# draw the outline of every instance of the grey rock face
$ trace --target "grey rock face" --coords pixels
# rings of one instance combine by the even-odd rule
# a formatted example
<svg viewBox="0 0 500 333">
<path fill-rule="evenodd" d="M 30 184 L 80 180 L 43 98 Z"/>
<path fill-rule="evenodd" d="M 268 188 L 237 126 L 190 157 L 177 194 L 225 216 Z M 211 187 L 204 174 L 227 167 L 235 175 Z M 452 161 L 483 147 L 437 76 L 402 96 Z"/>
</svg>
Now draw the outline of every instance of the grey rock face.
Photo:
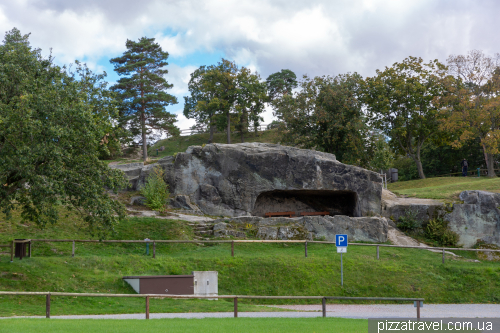
<svg viewBox="0 0 500 333">
<path fill-rule="evenodd" d="M 401 216 L 404 216 L 407 210 L 417 213 L 416 218 L 422 221 L 427 221 L 432 218 L 433 218 L 436 213 L 441 212 L 444 206 L 443 203 L 437 200 L 412 198 L 399 198 L 391 192 L 383 189 L 382 198 L 382 216 L 393 219 L 397 222 Z"/>
<path fill-rule="evenodd" d="M 183 153 L 161 159 L 158 163 L 165 171 L 165 179 L 169 185 L 170 192 L 176 196 L 185 195 L 205 214 L 228 216 L 263 216 L 267 212 L 278 212 L 282 211 L 305 212 L 327 211 L 332 215 L 364 216 L 381 213 L 382 180 L 378 174 L 361 168 L 340 163 L 332 154 L 272 144 L 254 143 L 240 144 L 209 144 L 205 146 L 191 146 Z M 149 174 L 156 164 L 144 166 L 141 162 L 129 165 L 111 166 L 123 170 L 129 178 L 131 188 L 135 190 L 142 188 Z"/>
<path fill-rule="evenodd" d="M 311 216 L 296 218 L 266 218 L 245 216 L 215 220 L 214 230 L 214 234 L 220 236 L 227 235 L 228 230 L 234 229 L 233 234 L 244 226 L 248 227 L 250 224 L 253 229 L 257 230 L 256 236 L 261 239 L 272 240 L 304 239 L 309 240 L 321 238 L 330 241 L 335 241 L 335 234 L 347 234 L 350 241 L 387 242 L 388 228 L 388 224 L 387 219 L 379 217 L 349 217 L 340 215 L 331 217 Z M 224 229 L 223 233 L 219 232 Z"/>
<path fill-rule="evenodd" d="M 500 246 L 500 194 L 483 191 L 463 191 L 459 197 L 465 202 L 462 204 L 454 204 L 452 212 L 445 215 L 445 219 L 450 222 L 449 228 L 459 234 L 460 238 L 459 244 L 465 247 L 472 247 L 479 240 Z"/>
<path fill-rule="evenodd" d="M 199 211 L 198 207 L 197 207 L 191 203 L 189 196 L 185 195 L 177 195 L 175 198 L 170 201 L 170 204 L 175 208 L 182 208 L 180 209 L 188 210 Z"/>
<path fill-rule="evenodd" d="M 146 201 L 146 198 L 142 196 L 133 196 L 130 201 L 129 204 L 132 205 L 145 205 Z"/>
</svg>

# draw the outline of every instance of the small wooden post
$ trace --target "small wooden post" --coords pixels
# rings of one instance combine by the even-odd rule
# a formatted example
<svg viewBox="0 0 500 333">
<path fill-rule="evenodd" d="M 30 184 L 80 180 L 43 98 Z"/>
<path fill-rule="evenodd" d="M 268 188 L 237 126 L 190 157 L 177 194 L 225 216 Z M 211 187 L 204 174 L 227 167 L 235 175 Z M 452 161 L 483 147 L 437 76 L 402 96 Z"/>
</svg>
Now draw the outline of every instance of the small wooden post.
<svg viewBox="0 0 500 333">
<path fill-rule="evenodd" d="M 322 300 L 322 311 L 323 317 L 326 317 L 326 300 L 325 296 Z"/>
<path fill-rule="evenodd" d="M 445 261 L 445 251 L 446 250 L 442 249 L 442 262 L 444 265 Z"/>
<path fill-rule="evenodd" d="M 72 257 L 76 256 L 75 255 L 75 242 L 73 239 L 72 246 Z"/>
<path fill-rule="evenodd" d="M 238 299 L 236 296 L 234 299 L 234 318 L 237 318 L 238 316 Z"/>
<path fill-rule="evenodd" d="M 149 319 L 149 296 L 146 296 L 146 319 Z"/>
<path fill-rule="evenodd" d="M 377 244 L 377 250 L 376 248 L 377 256 L 377 260 L 379 260 L 379 247 Z"/>
<path fill-rule="evenodd" d="M 153 242 L 153 258 L 155 258 L 156 250 L 156 244 L 154 240 Z"/>
<path fill-rule="evenodd" d="M 307 258 L 308 257 L 307 242 L 306 240 L 305 242 L 305 257 Z"/>
<path fill-rule="evenodd" d="M 234 257 L 234 241 L 232 241 L 231 244 L 231 256 Z"/>
<path fill-rule="evenodd" d="M 15 244 L 14 239 L 11 243 L 11 258 L 10 262 L 13 262 L 14 254 L 14 248 Z"/>
<path fill-rule="evenodd" d="M 420 301 L 417 301 L 417 319 L 420 319 Z"/>
<path fill-rule="evenodd" d="M 46 318 L 50 318 L 50 308 L 51 296 L 49 292 L 46 296 Z"/>
</svg>

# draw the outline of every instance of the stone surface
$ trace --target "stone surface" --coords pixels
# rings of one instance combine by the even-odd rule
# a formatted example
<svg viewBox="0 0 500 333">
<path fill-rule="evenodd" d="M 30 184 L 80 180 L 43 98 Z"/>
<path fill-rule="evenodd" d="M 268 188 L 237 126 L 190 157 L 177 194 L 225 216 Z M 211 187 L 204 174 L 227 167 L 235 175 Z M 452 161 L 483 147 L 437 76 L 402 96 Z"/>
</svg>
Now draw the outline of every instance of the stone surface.
<svg viewBox="0 0 500 333">
<path fill-rule="evenodd" d="M 146 198 L 142 196 L 132 196 L 129 203 L 131 205 L 137 205 L 141 206 L 145 205 L 146 202 Z"/>
<path fill-rule="evenodd" d="M 378 217 L 349 217 L 348 216 L 310 216 L 294 218 L 285 218 L 281 217 L 271 218 L 267 218 L 247 216 L 229 218 L 214 220 L 214 235 L 227 235 L 228 230 L 238 231 L 248 230 L 246 231 L 256 230 L 256 236 L 261 239 L 272 240 L 279 239 L 283 240 L 292 239 L 323 239 L 327 241 L 335 241 L 335 235 L 340 233 L 348 235 L 350 241 L 365 241 L 378 243 L 387 241 L 388 227 L 388 223 L 386 218 Z M 224 229 L 224 233 L 220 231 Z"/>
<path fill-rule="evenodd" d="M 460 238 L 459 245 L 466 247 L 471 247 L 476 244 L 478 240 L 491 244 L 500 245 L 500 194 L 483 191 L 465 191 L 460 194 L 459 198 L 465 203 L 461 204 L 454 204 L 452 212 L 445 215 L 445 219 L 450 222 L 449 228 L 459 234 Z"/>
<path fill-rule="evenodd" d="M 411 198 L 399 198 L 393 193 L 387 190 L 383 189 L 382 194 L 382 216 L 389 218 L 394 221 L 398 221 L 400 217 L 404 215 L 407 210 L 416 211 L 417 213 L 416 218 L 422 221 L 427 221 L 435 216 L 436 214 L 441 212 L 444 208 L 444 204 L 438 200 Z"/>
<path fill-rule="evenodd" d="M 186 210 L 199 211 L 198 207 L 192 204 L 188 195 L 178 195 L 170 201 L 170 205 L 175 208 L 180 208 Z"/>
<path fill-rule="evenodd" d="M 322 211 L 327 210 L 332 214 L 341 214 L 355 216 L 362 216 L 380 213 L 380 205 L 382 186 L 380 176 L 376 173 L 357 167 L 343 164 L 336 160 L 334 155 L 320 152 L 271 144 L 255 143 L 243 143 L 241 144 L 209 144 L 205 146 L 190 146 L 185 153 L 178 153 L 175 157 L 165 158 L 158 162 L 165 170 L 166 178 L 174 195 L 188 195 L 193 203 L 197 205 L 204 213 L 211 215 L 233 216 L 258 215 L 263 216 L 265 211 Z M 142 168 L 137 177 L 135 190 L 140 187 L 148 173 L 147 166 Z"/>
</svg>

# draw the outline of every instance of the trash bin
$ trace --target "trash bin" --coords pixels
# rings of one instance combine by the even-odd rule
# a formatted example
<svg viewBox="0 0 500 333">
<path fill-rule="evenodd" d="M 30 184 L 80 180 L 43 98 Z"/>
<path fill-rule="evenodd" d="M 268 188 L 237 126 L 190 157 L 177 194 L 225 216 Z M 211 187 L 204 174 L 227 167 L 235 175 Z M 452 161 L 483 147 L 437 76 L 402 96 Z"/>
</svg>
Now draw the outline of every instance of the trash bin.
<svg viewBox="0 0 500 333">
<path fill-rule="evenodd" d="M 26 257 L 26 256 L 27 250 L 26 252 L 27 244 L 29 243 L 15 243 L 15 258 L 19 258 Z M 17 241 L 23 241 L 27 239 L 25 239 L 14 239 Z"/>
</svg>

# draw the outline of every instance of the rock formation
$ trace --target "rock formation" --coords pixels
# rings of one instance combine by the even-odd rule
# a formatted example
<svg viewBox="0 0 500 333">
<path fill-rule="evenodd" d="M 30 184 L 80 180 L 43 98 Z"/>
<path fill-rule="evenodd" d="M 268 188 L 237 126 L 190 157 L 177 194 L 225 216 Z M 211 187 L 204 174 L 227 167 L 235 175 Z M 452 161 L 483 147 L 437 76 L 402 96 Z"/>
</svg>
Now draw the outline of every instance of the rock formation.
<svg viewBox="0 0 500 333">
<path fill-rule="evenodd" d="M 239 144 L 209 144 L 205 146 L 190 146 L 185 153 L 179 153 L 174 157 L 169 157 L 159 160 L 158 164 L 165 170 L 165 177 L 176 202 L 182 206 L 187 200 L 175 196 L 188 196 L 191 204 L 195 205 L 205 214 L 220 216 L 264 216 L 265 212 L 293 211 L 302 212 L 328 211 L 332 215 L 344 215 L 354 217 L 370 216 L 380 214 L 381 206 L 382 180 L 378 174 L 361 168 L 341 163 L 332 154 L 272 144 L 256 143 L 243 143 Z M 139 163 L 112 167 L 122 169 L 129 178 L 131 188 L 137 190 L 142 187 L 148 174 L 155 165 L 144 166 Z"/>
</svg>

